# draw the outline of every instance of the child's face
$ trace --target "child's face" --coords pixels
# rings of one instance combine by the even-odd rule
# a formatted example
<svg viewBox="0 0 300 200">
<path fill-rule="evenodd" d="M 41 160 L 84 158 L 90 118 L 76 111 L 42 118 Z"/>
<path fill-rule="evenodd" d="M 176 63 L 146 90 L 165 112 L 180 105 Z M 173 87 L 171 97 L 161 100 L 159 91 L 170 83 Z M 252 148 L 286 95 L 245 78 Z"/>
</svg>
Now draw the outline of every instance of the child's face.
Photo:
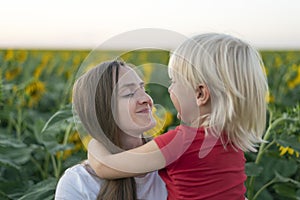
<svg viewBox="0 0 300 200">
<path fill-rule="evenodd" d="M 118 101 L 117 122 L 119 126 L 122 131 L 133 136 L 138 136 L 145 131 L 150 129 L 155 126 L 156 122 L 152 114 L 152 106 L 153 104 L 152 99 L 145 91 L 144 87 L 144 83 L 136 73 L 135 71 L 128 67 L 120 67 L 119 76 L 119 80 L 117 85 L 118 89 L 117 100 Z"/>
<path fill-rule="evenodd" d="M 194 89 L 192 87 L 183 77 L 179 75 L 179 76 L 174 77 L 171 81 L 171 85 L 170 85 L 168 90 L 173 104 L 178 113 L 178 118 L 182 121 L 188 124 L 193 124 L 199 117 L 200 112 L 196 102 L 196 93 Z"/>
</svg>

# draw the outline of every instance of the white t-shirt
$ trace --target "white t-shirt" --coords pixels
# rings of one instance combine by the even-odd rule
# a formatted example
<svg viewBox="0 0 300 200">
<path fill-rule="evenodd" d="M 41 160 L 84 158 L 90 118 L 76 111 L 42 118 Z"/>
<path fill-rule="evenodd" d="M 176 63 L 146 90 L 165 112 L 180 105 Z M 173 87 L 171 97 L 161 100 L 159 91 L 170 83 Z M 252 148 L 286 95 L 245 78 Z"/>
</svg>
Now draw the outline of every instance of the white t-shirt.
<svg viewBox="0 0 300 200">
<path fill-rule="evenodd" d="M 89 172 L 87 170 L 86 164 L 78 164 L 66 170 L 64 174 L 60 179 L 56 188 L 55 196 L 55 200 L 96 200 L 103 180 L 93 175 Z M 142 177 L 137 177 L 135 178 L 137 190 L 137 198 L 143 200 L 163 200 L 167 199 L 167 193 L 166 189 L 165 184 L 161 179 L 156 171 L 147 174 Z"/>
</svg>

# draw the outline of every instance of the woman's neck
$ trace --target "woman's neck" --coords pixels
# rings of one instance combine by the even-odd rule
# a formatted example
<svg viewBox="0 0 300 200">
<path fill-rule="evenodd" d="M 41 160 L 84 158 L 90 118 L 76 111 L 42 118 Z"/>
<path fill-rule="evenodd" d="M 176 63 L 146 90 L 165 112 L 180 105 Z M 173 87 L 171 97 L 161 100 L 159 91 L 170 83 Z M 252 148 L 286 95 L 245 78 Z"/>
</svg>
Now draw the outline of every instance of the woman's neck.
<svg viewBox="0 0 300 200">
<path fill-rule="evenodd" d="M 134 136 L 124 133 L 121 134 L 121 138 L 122 148 L 125 150 L 127 150 L 135 148 L 140 146 L 143 145 L 142 134 L 139 136 Z"/>
</svg>

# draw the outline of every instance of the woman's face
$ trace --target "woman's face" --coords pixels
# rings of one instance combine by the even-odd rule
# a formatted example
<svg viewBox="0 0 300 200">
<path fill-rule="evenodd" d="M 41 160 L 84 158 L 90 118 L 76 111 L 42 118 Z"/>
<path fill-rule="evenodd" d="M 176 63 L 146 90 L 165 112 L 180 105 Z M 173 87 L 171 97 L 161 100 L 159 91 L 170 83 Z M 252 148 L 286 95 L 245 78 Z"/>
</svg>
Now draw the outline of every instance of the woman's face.
<svg viewBox="0 0 300 200">
<path fill-rule="evenodd" d="M 129 67 L 125 66 L 121 66 L 119 70 L 119 79 L 117 85 L 117 94 L 115 94 L 117 101 L 117 117 L 115 117 L 117 123 L 120 129 L 124 132 L 132 136 L 138 136 L 142 133 L 152 128 L 157 124 L 152 114 L 152 109 L 153 103 L 152 99 L 145 91 L 144 87 L 144 83 L 136 73 L 136 72 Z"/>
</svg>

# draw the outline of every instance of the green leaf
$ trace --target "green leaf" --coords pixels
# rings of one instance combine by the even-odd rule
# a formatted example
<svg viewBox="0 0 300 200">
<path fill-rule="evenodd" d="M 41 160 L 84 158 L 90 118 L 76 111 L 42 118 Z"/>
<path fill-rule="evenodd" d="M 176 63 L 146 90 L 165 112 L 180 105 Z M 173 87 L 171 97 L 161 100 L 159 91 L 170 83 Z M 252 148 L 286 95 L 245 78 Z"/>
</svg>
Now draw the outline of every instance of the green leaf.
<svg viewBox="0 0 300 200">
<path fill-rule="evenodd" d="M 66 120 L 73 118 L 73 114 L 72 111 L 71 106 L 67 106 L 65 109 L 61 110 L 60 110 L 53 115 L 52 116 L 46 123 L 43 128 L 41 132 L 43 133 L 46 130 L 50 127 L 54 125 L 56 123 L 61 121 Z"/>
<path fill-rule="evenodd" d="M 19 200 L 48 200 L 54 199 L 54 195 L 57 182 L 58 181 L 54 178 L 50 178 L 41 182 L 40 182 L 33 186 L 27 191 L 25 193 Z"/>
<path fill-rule="evenodd" d="M 300 200 L 300 190 L 299 188 L 296 192 L 297 200 Z"/>
<path fill-rule="evenodd" d="M 11 146 L 5 147 L 0 146 L 0 152 L 1 152 L 0 156 L 0 160 L 4 163 L 8 164 L 12 166 L 15 164 L 16 164 L 17 165 L 26 163 L 29 159 L 30 161 L 31 153 L 33 152 L 34 148 L 33 146 L 28 146 L 16 148 Z M 14 163 L 14 164 L 13 164 L 7 161 L 10 161 Z"/>
<path fill-rule="evenodd" d="M 275 170 L 275 174 L 276 178 L 279 182 L 286 183 L 291 183 L 295 185 L 296 187 L 300 188 L 300 182 L 297 181 L 293 179 L 286 177 L 285 177 L 281 175 L 277 172 Z"/>
<path fill-rule="evenodd" d="M 286 146 L 290 147 L 295 150 L 299 152 L 300 152 L 300 147 L 298 139 L 296 135 L 292 135 L 282 134 L 277 140 L 277 141 L 281 146 L 288 147 Z"/>
<path fill-rule="evenodd" d="M 295 199 L 296 199 L 296 192 L 295 188 L 290 186 L 291 185 L 286 184 L 278 183 L 280 184 L 275 184 L 273 187 L 276 193 L 280 195 L 281 196 L 290 198 Z"/>
<path fill-rule="evenodd" d="M 263 167 L 261 166 L 259 166 L 253 162 L 250 162 L 246 163 L 245 167 L 245 171 L 247 176 L 259 176 L 261 173 L 263 169 Z"/>
<path fill-rule="evenodd" d="M 4 100 L 3 95 L 4 97 L 3 92 L 4 94 L 3 90 L 3 86 L 2 73 L 2 69 L 0 69 L 0 106 L 4 105 L 3 100 L 3 98 Z"/>
<path fill-rule="evenodd" d="M 14 176 L 15 174 L 10 174 L 10 171 L 9 173 L 4 175 L 8 177 L 2 177 L 0 180 L 0 191 L 1 191 L 7 195 L 10 199 L 15 199 L 21 196 L 28 187 L 29 182 L 25 181 L 23 180 L 25 179 L 20 180 L 19 178 L 21 178 L 18 176 Z M 12 171 L 11 171 L 11 173 L 16 173 Z M 1 196 L 0 194 L 0 199 L 2 199 Z M 14 177 L 12 177 L 13 175 Z"/>
<path fill-rule="evenodd" d="M 17 165 L 12 161 L 8 159 L 2 158 L 0 158 L 0 165 L 14 168 L 19 171 L 20 170 L 20 166 Z"/>
<path fill-rule="evenodd" d="M 43 141 L 43 145 L 44 144 L 47 151 L 52 155 L 54 155 L 56 152 L 71 149 L 74 147 L 74 144 L 67 144 L 65 145 L 57 143 L 55 140 L 51 140 L 53 141 Z"/>
<path fill-rule="evenodd" d="M 12 199 L 8 197 L 4 192 L 0 191 L 0 199 L 3 200 L 10 200 Z"/>
<path fill-rule="evenodd" d="M 264 182 L 265 183 L 274 178 L 275 174 L 276 171 L 281 173 L 282 176 L 286 177 L 290 177 L 295 174 L 298 168 L 297 162 L 295 160 L 282 158 L 283 157 L 274 157 L 270 155 L 267 155 L 263 157 L 261 164 L 264 167 L 261 178 L 262 178 L 262 182 Z"/>
<path fill-rule="evenodd" d="M 0 146 L 3 147 L 9 147 L 18 148 L 22 148 L 26 147 L 26 144 L 23 143 L 16 140 L 15 138 L 11 137 L 9 136 L 11 135 L 4 134 L 0 134 Z"/>
</svg>

